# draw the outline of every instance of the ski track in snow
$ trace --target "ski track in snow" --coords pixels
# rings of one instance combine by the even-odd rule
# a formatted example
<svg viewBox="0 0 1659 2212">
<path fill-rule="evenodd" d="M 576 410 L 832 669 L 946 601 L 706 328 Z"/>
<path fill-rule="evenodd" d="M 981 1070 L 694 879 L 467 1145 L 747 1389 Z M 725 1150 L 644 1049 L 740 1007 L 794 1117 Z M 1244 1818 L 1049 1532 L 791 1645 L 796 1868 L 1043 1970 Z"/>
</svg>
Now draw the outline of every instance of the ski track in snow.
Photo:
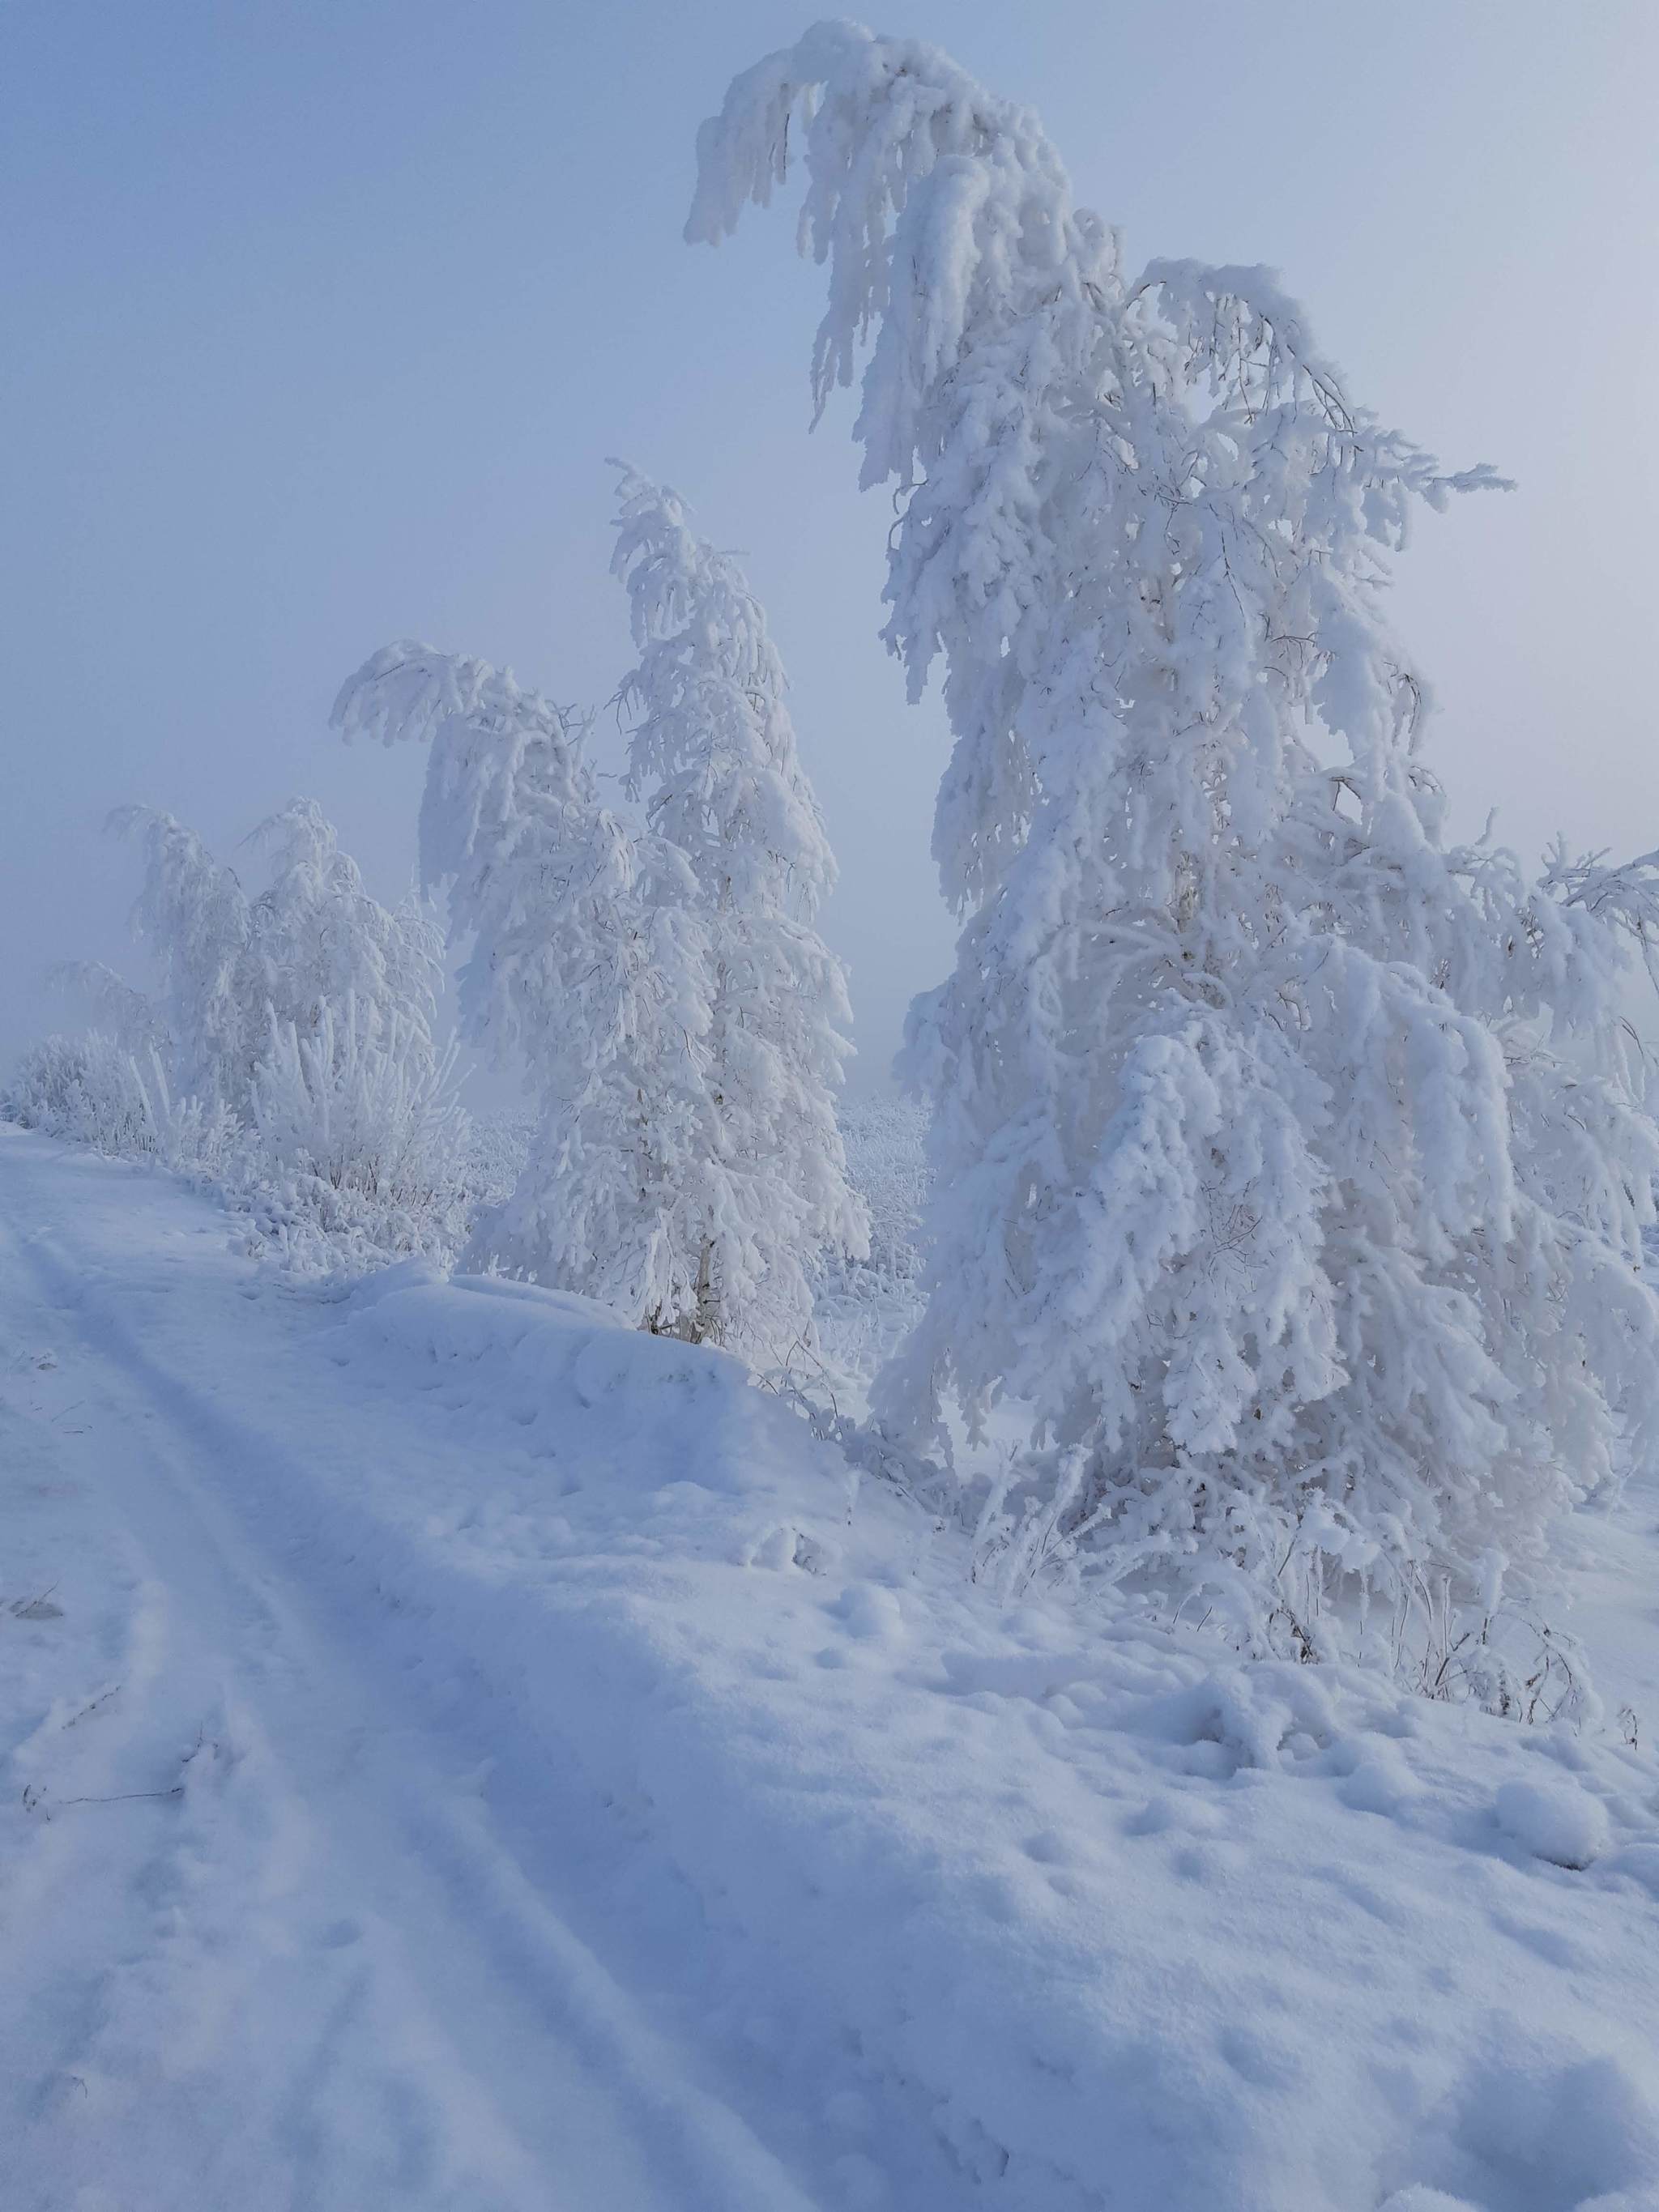
<svg viewBox="0 0 1659 2212">
<path fill-rule="evenodd" d="M 969 1585 L 959 1551 L 872 1485 L 850 1498 L 841 1464 L 726 1359 L 623 1329 L 585 1301 L 398 1268 L 331 1304 L 253 1271 L 224 1214 L 168 1180 L 0 1128 L 0 1943 L 15 2000 L 0 2009 L 3 2212 L 1655 2212 L 1659 2206 L 1659 1640 L 1651 1487 L 1579 1529 L 1577 1574 L 1603 1692 L 1632 1698 L 1642 1748 L 1424 1704 L 1353 1669 L 1237 1665 L 1221 1648 L 1056 1603 L 999 1606 Z"/>
<path fill-rule="evenodd" d="M 40 1183 L 0 1177 L 9 1527 L 27 1526 L 30 1502 L 72 1503 L 76 1560 L 51 1558 L 60 1579 L 24 1625 L 43 1652 L 111 1554 L 131 1609 L 84 1639 L 84 1695 L 55 1698 L 12 1757 L 30 1802 L 10 1808 L 3 1909 L 9 1984 L 32 1995 L 2 2026 L 9 2206 L 119 2212 L 164 2207 L 624 2208 L 793 2212 L 811 2201 L 574 1936 L 489 1819 L 467 1771 L 481 1754 L 542 1764 L 539 1747 L 452 1740 L 398 1695 L 399 1663 L 359 1629 L 344 1637 L 306 1581 L 303 1544 L 276 1535 L 253 1509 L 252 1461 L 269 1484 L 305 1441 L 246 1431 L 214 1403 L 219 1383 L 165 1373 L 85 1293 L 93 1258 L 33 1207 Z M 147 1298 L 169 1296 L 166 1275 L 136 1287 Z"/>
</svg>

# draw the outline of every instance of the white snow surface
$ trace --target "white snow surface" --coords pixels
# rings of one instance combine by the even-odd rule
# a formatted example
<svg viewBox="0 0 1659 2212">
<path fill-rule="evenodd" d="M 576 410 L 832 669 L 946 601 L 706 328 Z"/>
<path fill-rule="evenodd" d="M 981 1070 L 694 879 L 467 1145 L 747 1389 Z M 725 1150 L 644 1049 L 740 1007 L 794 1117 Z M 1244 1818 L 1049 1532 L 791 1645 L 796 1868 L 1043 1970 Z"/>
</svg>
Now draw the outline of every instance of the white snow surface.
<svg viewBox="0 0 1659 2212">
<path fill-rule="evenodd" d="M 1528 1729 L 1409 1698 L 1358 1672 L 1257 1662 L 1073 1603 L 999 1607 L 969 1581 L 961 1540 L 865 1483 L 728 1358 L 629 1331 L 584 1300 L 406 1265 L 330 1302 L 254 1269 L 221 1212 L 164 1176 L 0 1128 L 0 1924 L 9 2000 L 0 2010 L 3 2202 L 21 2212 L 383 2208 L 1052 2212 L 1653 2212 L 1659 2193 L 1659 1705 L 1599 1735 Z M 1606 1701 L 1659 1696 L 1651 1491 L 1589 1527 L 1579 1576 Z"/>
</svg>

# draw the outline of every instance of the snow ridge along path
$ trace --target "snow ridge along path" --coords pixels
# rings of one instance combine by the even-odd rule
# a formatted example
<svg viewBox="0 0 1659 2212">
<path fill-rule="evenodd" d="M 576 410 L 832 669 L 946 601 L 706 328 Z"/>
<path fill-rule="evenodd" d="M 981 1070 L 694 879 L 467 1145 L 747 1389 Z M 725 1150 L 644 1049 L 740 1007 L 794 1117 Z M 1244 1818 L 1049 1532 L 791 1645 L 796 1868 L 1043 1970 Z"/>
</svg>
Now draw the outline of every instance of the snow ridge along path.
<svg viewBox="0 0 1659 2212">
<path fill-rule="evenodd" d="M 287 1291 L 229 1252 L 226 1218 L 168 1182 L 0 1129 L 0 1938 L 18 2000 L 0 2011 L 8 2208 L 602 2208 L 1044 2212 L 1655 2212 L 1659 2166 L 1659 1713 L 1642 1713 L 1638 1742 L 1508 1726 L 1342 1670 L 1237 1665 L 1219 1649 L 1060 1604 L 991 1602 L 953 1542 L 847 1471 L 727 1359 L 623 1331 L 584 1301 L 400 1267 L 332 1304 Z M 1644 1490 L 1595 1531 L 1603 1691 L 1654 1680 L 1655 1495 Z"/>
</svg>

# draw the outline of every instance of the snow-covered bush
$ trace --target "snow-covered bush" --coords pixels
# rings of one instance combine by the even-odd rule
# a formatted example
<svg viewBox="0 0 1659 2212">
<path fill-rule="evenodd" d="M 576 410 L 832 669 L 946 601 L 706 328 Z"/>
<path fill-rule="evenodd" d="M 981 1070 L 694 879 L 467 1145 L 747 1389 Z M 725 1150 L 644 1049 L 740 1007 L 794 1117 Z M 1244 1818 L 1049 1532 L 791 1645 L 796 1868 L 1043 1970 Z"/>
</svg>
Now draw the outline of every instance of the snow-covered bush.
<svg viewBox="0 0 1659 2212">
<path fill-rule="evenodd" d="M 355 1273 L 408 1254 L 453 1259 L 465 1237 L 468 1212 L 465 1168 L 470 1120 L 455 1097 L 453 1051 L 436 1060 L 417 1026 L 394 1021 L 386 1030 L 348 994 L 343 1011 L 325 1000 L 309 1036 L 272 1017 L 269 1045 L 253 1073 L 252 1126 L 232 1196 L 252 1222 L 255 1244 L 277 1250 L 288 1271 L 305 1276 Z"/>
<path fill-rule="evenodd" d="M 131 1051 L 107 1034 L 95 1029 L 74 1036 L 53 1035 L 25 1050 L 0 1102 L 8 1120 L 113 1157 L 135 1157 L 155 1150 L 150 1106 Z"/>
<path fill-rule="evenodd" d="M 413 899 L 389 910 L 367 895 L 356 862 L 338 850 L 336 833 L 314 799 L 297 799 L 257 828 L 249 840 L 272 855 L 271 880 L 251 897 L 234 870 L 216 860 L 195 833 L 163 811 L 131 806 L 111 817 L 112 829 L 143 840 L 148 866 L 134 921 L 159 973 L 160 989 L 151 1002 L 100 965 L 72 969 L 100 1011 L 114 1015 L 125 1042 L 155 1046 L 175 1089 L 225 1107 L 242 1122 L 250 1121 L 255 1068 L 267 1048 L 272 1018 L 307 1036 L 318 1029 L 325 1009 L 355 1001 L 359 1022 L 375 1036 L 407 1031 L 406 1059 L 433 1056 L 432 1029 L 442 963 L 442 934 Z"/>
<path fill-rule="evenodd" d="M 411 893 L 391 909 L 368 896 L 356 861 L 338 849 L 337 833 L 315 801 L 301 797 L 259 825 L 248 840 L 272 857 L 271 881 L 249 907 L 248 975 L 240 992 L 246 1003 L 264 1006 L 302 1038 L 319 1030 L 329 1009 L 337 1024 L 349 1006 L 356 1032 L 364 1039 L 398 1040 L 395 1065 L 412 1080 L 429 1082 L 436 1060 L 433 1033 L 443 968 L 444 935 L 432 911 Z"/>
<path fill-rule="evenodd" d="M 535 1118 L 522 1112 L 475 1111 L 471 1117 L 462 1174 L 463 1185 L 473 1211 L 498 1207 L 507 1199 L 522 1173 L 532 1144 L 536 1126 Z"/>
<path fill-rule="evenodd" d="M 975 1438 L 1005 1398 L 1030 1435 L 1025 1481 L 1102 1574 L 1210 1608 L 1247 1640 L 1314 1656 L 1342 1648 L 1370 1596 L 1408 1609 L 1425 1574 L 1482 1616 L 1541 1571 L 1553 1518 L 1659 1437 L 1659 1307 L 1638 1272 L 1659 1150 L 1620 1060 L 1615 1002 L 1635 905 L 1553 870 L 1536 884 L 1502 851 L 1446 843 L 1443 791 L 1425 762 L 1426 688 L 1382 618 L 1389 562 L 1417 507 L 1495 481 L 1486 470 L 1455 477 L 1354 406 L 1270 271 L 1162 261 L 1127 276 L 1114 231 L 1073 202 L 1064 168 L 1032 114 L 987 94 L 937 50 L 828 23 L 738 78 L 703 133 L 690 235 L 714 241 L 803 165 L 802 245 L 829 266 L 830 301 L 812 360 L 820 410 L 869 343 L 858 423 L 865 484 L 893 483 L 886 636 L 917 693 L 938 659 L 955 740 L 933 838 L 945 892 L 965 918 L 955 974 L 912 1012 L 907 1066 L 933 1101 L 927 1312 L 877 1395 L 890 1432 L 945 1450 L 952 1401 Z"/>
<path fill-rule="evenodd" d="M 267 1173 L 314 1176 L 337 1192 L 349 1190 L 385 1209 L 433 1218 L 434 1228 L 453 1206 L 458 1165 L 466 1152 L 468 1117 L 455 1097 L 453 1052 L 437 1060 L 415 1025 L 393 1019 L 386 1028 L 348 992 L 343 1011 L 325 1000 L 309 1036 L 272 1015 L 269 1048 L 254 1071 L 252 1114 L 258 1155 Z"/>
<path fill-rule="evenodd" d="M 236 1127 L 225 1109 L 173 1091 L 159 1053 L 152 1045 L 131 1048 L 125 1041 L 95 1030 L 70 1037 L 55 1035 L 27 1049 L 0 1103 L 0 1115 L 20 1124 L 112 1157 L 154 1159 L 171 1168 L 211 1175 L 219 1172 L 235 1149 Z"/>
<path fill-rule="evenodd" d="M 453 1099 L 453 1056 L 440 1058 L 432 1038 L 443 941 L 429 914 L 411 899 L 393 911 L 372 900 L 315 801 L 296 799 L 253 835 L 275 857 L 270 882 L 252 897 L 190 830 L 167 815 L 131 808 L 112 818 L 116 829 L 143 835 L 148 869 L 136 920 L 159 973 L 153 997 L 96 963 L 61 969 L 108 1027 L 73 1040 L 52 1038 L 26 1056 L 4 1103 L 12 1118 L 116 1155 L 147 1158 L 210 1181 L 255 1224 L 254 1240 L 309 1273 L 360 1267 L 406 1251 L 452 1254 L 465 1226 L 466 1119 Z"/>
</svg>

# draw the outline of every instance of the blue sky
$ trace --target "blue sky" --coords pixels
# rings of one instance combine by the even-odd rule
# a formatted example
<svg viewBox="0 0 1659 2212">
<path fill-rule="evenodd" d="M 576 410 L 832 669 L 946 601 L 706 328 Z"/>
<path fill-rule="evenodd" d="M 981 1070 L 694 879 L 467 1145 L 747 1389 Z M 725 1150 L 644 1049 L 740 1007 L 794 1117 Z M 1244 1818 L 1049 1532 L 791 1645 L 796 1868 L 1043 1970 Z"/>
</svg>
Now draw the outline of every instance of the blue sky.
<svg viewBox="0 0 1659 2212">
<path fill-rule="evenodd" d="M 12 2 L 0 14 L 0 260 L 8 337 L 0 353 L 0 636 L 6 717 L 0 834 L 0 1062 L 62 1010 L 40 982 L 57 958 L 124 959 L 136 860 L 98 835 L 111 805 L 141 799 L 176 811 L 223 848 L 294 792 L 320 799 L 384 894 L 408 879 L 420 761 L 343 748 L 325 726 L 337 684 L 374 647 L 405 633 L 505 661 L 562 702 L 603 703 L 626 660 L 624 600 L 608 574 L 612 453 L 676 483 L 712 538 L 742 550 L 793 678 L 795 720 L 843 867 L 826 931 L 851 962 L 865 1084 L 881 1080 L 909 995 L 942 974 L 953 931 L 935 896 L 927 845 L 945 738 L 936 705 L 913 709 L 877 641 L 885 501 L 857 494 L 848 404 L 808 437 L 807 357 L 820 289 L 780 208 L 715 254 L 681 244 L 696 127 L 735 71 L 799 33 L 811 11 L 765 0 L 580 8 L 510 1 Z M 1435 758 L 1468 830 L 1498 805 L 1499 833 L 1529 854 L 1559 825 L 1579 845 L 1659 846 L 1651 679 L 1659 213 L 1659 13 L 1648 0 L 1405 0 L 1021 6 L 910 1 L 880 27 L 936 40 L 993 87 L 1039 108 L 1085 201 L 1126 228 L 1130 263 L 1164 253 L 1276 264 L 1358 399 L 1456 465 L 1492 459 L 1522 488 L 1425 521 L 1403 568 L 1396 615 L 1440 697 Z"/>
</svg>

